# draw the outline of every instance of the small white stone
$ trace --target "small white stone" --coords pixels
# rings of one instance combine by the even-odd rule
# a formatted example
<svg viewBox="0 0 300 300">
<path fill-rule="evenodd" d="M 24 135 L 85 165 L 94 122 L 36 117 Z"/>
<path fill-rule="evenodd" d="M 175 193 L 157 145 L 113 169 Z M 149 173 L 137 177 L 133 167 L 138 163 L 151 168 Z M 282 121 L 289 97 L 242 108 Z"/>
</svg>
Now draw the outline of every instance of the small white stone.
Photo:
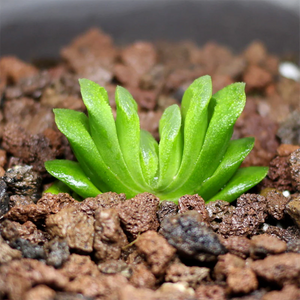
<svg viewBox="0 0 300 300">
<path fill-rule="evenodd" d="M 268 224 L 264 223 L 262 227 L 262 231 L 266 232 L 268 230 L 269 226 Z"/>
<path fill-rule="evenodd" d="M 286 190 L 282 192 L 283 196 L 288 197 L 290 196 L 290 192 L 287 190 Z"/>
<path fill-rule="evenodd" d="M 300 70 L 298 66 L 293 63 L 289 62 L 281 62 L 279 66 L 279 73 L 284 77 L 295 80 L 296 81 L 300 81 Z"/>
</svg>

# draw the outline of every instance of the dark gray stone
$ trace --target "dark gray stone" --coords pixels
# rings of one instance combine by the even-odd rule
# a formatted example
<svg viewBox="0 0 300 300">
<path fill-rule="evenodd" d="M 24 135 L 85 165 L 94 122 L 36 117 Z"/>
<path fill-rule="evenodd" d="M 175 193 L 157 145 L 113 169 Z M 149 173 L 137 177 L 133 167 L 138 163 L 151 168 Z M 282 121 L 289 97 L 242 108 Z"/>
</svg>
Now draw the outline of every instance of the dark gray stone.
<svg viewBox="0 0 300 300">
<path fill-rule="evenodd" d="M 4 180 L 0 179 L 0 219 L 4 214 L 8 212 L 9 208 L 9 198 L 7 192 L 7 186 Z"/>
<path fill-rule="evenodd" d="M 164 220 L 161 226 L 161 232 L 170 244 L 176 248 L 179 254 L 184 257 L 196 259 L 200 261 L 214 261 L 218 255 L 226 253 L 226 248 L 221 243 L 216 233 L 203 222 L 201 222 L 201 217 L 199 213 L 195 211 L 188 211 L 188 212 L 169 217 Z"/>
</svg>

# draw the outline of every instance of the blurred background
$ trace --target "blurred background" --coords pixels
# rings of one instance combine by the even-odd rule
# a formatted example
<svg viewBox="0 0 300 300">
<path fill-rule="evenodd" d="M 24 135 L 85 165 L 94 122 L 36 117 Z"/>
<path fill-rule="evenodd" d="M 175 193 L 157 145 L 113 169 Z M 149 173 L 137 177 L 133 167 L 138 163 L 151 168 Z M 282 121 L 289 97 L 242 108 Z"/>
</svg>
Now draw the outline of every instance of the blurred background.
<svg viewBox="0 0 300 300">
<path fill-rule="evenodd" d="M 233 51 L 238 52 L 244 49 L 253 40 L 262 40 L 269 51 L 276 54 L 287 55 L 300 52 L 299 45 L 299 30 L 300 0 L 267 0 L 263 1 L 239 0 L 232 1 L 220 0 L 201 1 L 165 0 L 104 0 L 100 1 L 90 0 L 81 1 L 75 0 L 0 0 L 0 55 L 13 54 L 25 60 L 30 60 L 38 58 L 58 58 L 61 47 L 69 43 L 74 37 L 92 27 L 101 27 L 104 31 L 112 36 L 117 44 L 126 44 L 139 39 L 146 40 L 170 40 L 175 41 L 191 39 L 201 46 L 208 41 L 214 41 L 230 47 Z"/>
</svg>

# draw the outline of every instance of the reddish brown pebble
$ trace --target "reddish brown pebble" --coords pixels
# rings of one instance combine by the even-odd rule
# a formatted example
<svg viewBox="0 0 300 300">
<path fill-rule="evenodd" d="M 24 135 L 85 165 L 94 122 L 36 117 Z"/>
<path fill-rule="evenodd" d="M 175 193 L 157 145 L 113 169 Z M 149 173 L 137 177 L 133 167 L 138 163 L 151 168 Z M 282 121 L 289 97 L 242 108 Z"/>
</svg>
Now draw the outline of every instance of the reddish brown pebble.
<svg viewBox="0 0 300 300">
<path fill-rule="evenodd" d="M 139 88 L 136 88 L 132 86 L 130 86 L 129 85 L 128 90 L 132 95 L 136 102 L 138 103 L 139 107 L 149 110 L 154 110 L 155 107 L 157 103 L 156 101 L 157 97 L 157 92 L 153 90 L 143 90 Z M 157 124 L 153 124 L 150 126 L 157 126 Z"/>
<path fill-rule="evenodd" d="M 259 231 L 259 226 L 264 222 L 267 215 L 265 211 L 267 205 L 265 197 L 255 194 L 244 194 L 237 199 L 237 206 L 235 210 L 232 214 L 225 217 L 219 227 L 219 233 L 225 236 L 239 235 L 240 236 L 250 236 L 255 234 Z"/>
<path fill-rule="evenodd" d="M 269 215 L 278 220 L 279 220 L 283 219 L 284 215 L 284 211 L 287 203 L 288 203 L 289 199 L 286 197 L 280 192 L 275 190 L 272 190 L 268 192 L 266 196 L 267 204 L 267 211 Z"/>
<path fill-rule="evenodd" d="M 154 287 L 156 282 L 156 278 L 152 272 L 142 263 L 141 263 L 132 267 L 133 271 L 133 273 L 131 277 L 130 278 L 130 283 L 134 286 L 140 288 L 152 288 Z"/>
<path fill-rule="evenodd" d="M 17 250 L 13 249 L 7 244 L 6 243 L 0 235 L 0 265 L 3 264 L 7 263 L 12 260 L 15 259 L 20 259 L 22 256 L 21 252 Z"/>
<path fill-rule="evenodd" d="M 165 281 L 170 282 L 176 283 L 177 282 L 184 282 L 188 283 L 189 286 L 194 288 L 203 281 L 209 279 L 210 269 L 205 267 L 192 266 L 190 267 L 185 265 L 181 263 L 174 263 L 168 268 L 166 273 L 165 280 Z"/>
<path fill-rule="evenodd" d="M 293 285 L 285 285 L 281 291 L 273 291 L 269 292 L 263 296 L 261 300 L 299 300 L 300 298 L 300 289 Z"/>
<path fill-rule="evenodd" d="M 150 230 L 138 237 L 136 244 L 139 252 L 145 255 L 148 264 L 150 268 L 154 275 L 160 275 L 164 273 L 169 263 L 174 256 L 176 249 L 169 245 L 165 238 L 158 234 L 157 232 Z"/>
<path fill-rule="evenodd" d="M 67 262 L 63 265 L 63 267 L 60 271 L 60 273 L 72 280 L 80 276 L 88 275 L 92 277 L 95 277 L 101 274 L 97 266 L 94 261 L 92 261 L 90 256 L 81 255 L 77 254 L 71 254 Z"/>
<path fill-rule="evenodd" d="M 45 173 L 45 169 L 44 165 L 45 161 L 55 159 L 56 155 L 56 149 L 51 149 L 50 142 L 43 134 L 30 134 L 18 125 L 14 123 L 7 123 L 4 129 L 3 134 L 3 141 L 2 146 L 7 152 L 20 159 L 20 161 L 26 164 L 30 164 L 32 166 L 32 170 Z"/>
<path fill-rule="evenodd" d="M 226 294 L 224 287 L 217 285 L 212 284 L 210 285 L 201 285 L 196 289 L 195 294 L 197 300 L 225 300 L 227 299 Z"/>
<path fill-rule="evenodd" d="M 277 154 L 280 156 L 289 156 L 292 152 L 296 151 L 300 147 L 299 145 L 285 144 L 281 144 L 277 149 Z"/>
<path fill-rule="evenodd" d="M 26 205 L 14 206 L 12 209 L 11 207 L 10 211 L 3 217 L 13 221 L 17 221 L 23 223 L 27 221 L 37 222 L 38 221 L 44 220 L 49 213 L 50 213 L 49 208 L 48 208 L 44 206 L 33 204 L 29 204 L 31 205 Z"/>
<path fill-rule="evenodd" d="M 0 149 L 0 167 L 4 167 L 7 161 L 6 155 L 6 151 L 2 149 Z"/>
<path fill-rule="evenodd" d="M 285 253 L 283 254 L 269 256 L 262 260 L 254 261 L 251 265 L 252 270 L 256 273 L 257 276 L 263 278 L 264 280 L 278 284 L 280 286 L 287 284 L 293 284 L 300 285 L 300 254 L 292 253 Z"/>
<path fill-rule="evenodd" d="M 81 212 L 75 207 L 66 207 L 57 213 L 53 215 L 49 215 L 46 221 L 47 230 L 52 237 L 58 236 L 61 238 L 65 238 L 70 248 L 71 248 L 86 252 L 92 252 L 93 250 L 94 222 L 94 218 L 85 214 Z"/>
<path fill-rule="evenodd" d="M 109 192 L 101 194 L 100 194 L 93 198 L 91 197 L 87 198 L 83 201 L 80 204 L 80 210 L 88 214 L 89 215 L 94 215 L 96 210 L 100 208 L 103 209 L 109 208 L 113 208 L 123 203 L 126 199 L 126 195 L 124 194 L 118 194 L 114 192 Z"/>
<path fill-rule="evenodd" d="M 297 190 L 300 191 L 300 147 L 292 153 L 290 157 L 289 162 L 291 170 L 291 176 L 293 180 Z"/>
<path fill-rule="evenodd" d="M 67 284 L 65 290 L 72 293 L 79 293 L 85 296 L 85 297 L 89 297 L 99 299 L 109 299 L 118 300 L 119 290 L 124 287 L 125 284 L 127 284 L 127 281 L 125 277 L 119 274 L 106 276 L 102 274 L 96 277 L 86 276 L 78 276 L 72 281 Z"/>
<path fill-rule="evenodd" d="M 24 297 L 24 300 L 50 300 L 54 299 L 56 292 L 52 289 L 45 285 L 38 285 L 26 293 Z"/>
<path fill-rule="evenodd" d="M 29 282 L 32 287 L 39 284 L 43 284 L 51 286 L 55 288 L 61 289 L 65 287 L 68 281 L 68 279 L 58 271 L 51 266 L 44 265 L 44 263 L 34 259 L 26 259 L 24 258 L 20 260 L 14 260 L 8 265 L 2 265 L 0 268 L 0 274 L 5 275 L 8 281 L 12 277 L 18 278 L 19 282 L 23 280 Z"/>
<path fill-rule="evenodd" d="M 266 186 L 268 187 L 272 187 L 281 191 L 287 190 L 291 191 L 294 189 L 293 184 L 293 180 L 291 176 L 291 171 L 289 163 L 289 157 L 283 156 L 284 157 L 278 156 L 277 156 L 270 162 L 269 169 L 267 176 L 262 183 Z"/>
<path fill-rule="evenodd" d="M 250 254 L 250 241 L 248 238 L 241 236 L 231 236 L 223 240 L 222 243 L 227 249 L 230 253 L 240 257 L 244 259 Z"/>
<path fill-rule="evenodd" d="M 190 210 L 194 210 L 198 212 L 201 215 L 203 223 L 204 222 L 208 222 L 209 217 L 205 206 L 205 202 L 204 199 L 197 194 L 193 195 L 185 195 L 179 198 L 179 202 L 178 200 L 179 206 L 179 213 L 183 213 Z"/>
<path fill-rule="evenodd" d="M 1 58 L 0 63 L 0 73 L 1 73 L 7 78 L 15 83 L 17 83 L 20 79 L 32 76 L 37 74 L 38 72 L 36 68 L 32 65 L 28 64 L 13 56 L 5 56 Z"/>
<path fill-rule="evenodd" d="M 235 207 L 230 205 L 230 203 L 226 201 L 221 200 L 217 200 L 217 201 L 210 202 L 206 205 L 206 209 L 208 212 L 210 224 L 210 225 L 216 232 L 218 229 L 220 224 L 225 216 L 230 215 L 235 209 Z"/>
<path fill-rule="evenodd" d="M 237 294 L 247 294 L 252 291 L 256 290 L 258 286 L 258 281 L 254 272 L 249 268 L 234 268 L 229 271 L 226 282 L 227 282 L 230 293 Z"/>
<path fill-rule="evenodd" d="M 272 75 L 267 71 L 255 65 L 250 65 L 244 74 L 243 79 L 243 80 L 246 84 L 246 88 L 248 92 L 254 89 L 261 89 L 265 87 L 270 83 L 272 82 Z"/>
<path fill-rule="evenodd" d="M 44 193 L 42 197 L 38 200 L 37 205 L 44 206 L 48 208 L 51 213 L 55 214 L 62 210 L 64 208 L 70 205 L 79 203 L 68 194 L 66 193 L 53 194 L 49 193 Z"/>
<path fill-rule="evenodd" d="M 82 77 L 87 78 L 96 82 L 102 86 L 111 81 L 113 75 L 112 70 L 113 65 L 116 58 L 117 52 L 113 44 L 112 38 L 97 28 L 92 28 L 82 35 L 73 40 L 71 44 L 61 50 L 61 54 L 71 68 L 76 71 L 76 73 Z"/>
<path fill-rule="evenodd" d="M 118 206 L 118 210 L 120 219 L 123 225 L 125 230 L 128 232 L 135 238 L 139 235 L 137 234 L 144 232 L 148 230 L 158 230 L 159 224 L 156 214 L 159 202 L 159 199 L 155 196 L 149 193 L 142 193 L 129 200 Z"/>
<path fill-rule="evenodd" d="M 285 252 L 287 248 L 287 246 L 286 242 L 282 241 L 278 238 L 274 236 L 267 234 L 262 234 L 260 235 L 254 236 L 251 238 L 250 255 L 253 258 L 260 258 L 264 257 L 269 254 L 279 254 Z"/>
<path fill-rule="evenodd" d="M 135 69 L 130 66 L 122 65 L 124 64 L 116 64 L 114 67 L 114 73 L 117 80 L 124 86 L 129 86 L 137 88 L 139 85 L 140 76 L 135 70 Z"/>
<path fill-rule="evenodd" d="M 159 206 L 159 208 L 157 212 L 158 219 L 160 223 L 162 223 L 164 219 L 168 217 L 169 216 L 173 216 L 177 214 L 178 207 L 174 202 L 170 201 L 162 201 Z"/>
<path fill-rule="evenodd" d="M 231 270 L 231 269 L 238 268 L 243 268 L 245 265 L 245 261 L 239 257 L 228 253 L 224 255 L 221 255 L 218 257 L 218 261 L 214 269 L 214 273 L 217 280 L 222 280 L 227 277 Z"/>
<path fill-rule="evenodd" d="M 28 221 L 23 224 L 18 223 L 13 221 L 6 220 L 1 224 L 3 225 L 2 230 L 2 235 L 6 240 L 11 241 L 15 240 L 16 238 L 20 238 L 25 239 L 34 244 L 43 244 L 48 240 L 49 236 L 47 233 L 39 229 L 38 230 L 36 225 L 30 221 Z"/>
<path fill-rule="evenodd" d="M 296 225 L 300 228 L 300 196 L 292 200 L 288 203 L 286 207 L 286 211 L 292 219 Z"/>
<path fill-rule="evenodd" d="M 95 256 L 98 260 L 119 259 L 121 252 L 121 248 L 128 244 L 127 238 L 122 229 L 120 225 L 120 222 L 117 211 L 113 209 L 98 209 L 95 213 L 95 222 L 94 226 L 95 230 L 93 247 L 95 251 Z"/>
<path fill-rule="evenodd" d="M 10 208 L 15 207 L 13 206 L 24 205 L 34 204 L 34 202 L 31 198 L 30 196 L 16 195 L 12 195 L 11 197 L 10 195 L 9 204 Z"/>
<path fill-rule="evenodd" d="M 258 41 L 254 41 L 247 47 L 243 54 L 243 55 L 246 59 L 248 63 L 259 65 L 263 63 L 266 59 L 268 57 L 268 53 L 266 48 L 264 44 L 262 42 Z"/>
<path fill-rule="evenodd" d="M 3 177 L 5 175 L 5 171 L 3 167 L 0 167 L 0 177 Z"/>
<path fill-rule="evenodd" d="M 152 44 L 147 42 L 138 42 L 126 47 L 121 53 L 121 58 L 125 65 L 130 66 L 135 72 L 141 76 L 147 72 L 155 65 L 157 58 L 156 50 Z"/>
</svg>

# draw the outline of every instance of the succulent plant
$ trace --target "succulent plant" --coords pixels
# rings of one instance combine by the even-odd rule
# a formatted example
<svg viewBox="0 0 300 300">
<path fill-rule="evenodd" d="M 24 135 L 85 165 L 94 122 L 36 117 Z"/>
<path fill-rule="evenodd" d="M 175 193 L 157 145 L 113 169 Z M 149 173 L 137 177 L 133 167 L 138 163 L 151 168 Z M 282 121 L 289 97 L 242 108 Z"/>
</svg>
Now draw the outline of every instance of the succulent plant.
<svg viewBox="0 0 300 300">
<path fill-rule="evenodd" d="M 137 103 L 126 89 L 120 86 L 116 88 L 115 98 L 117 111 L 114 119 L 106 90 L 90 80 L 80 78 L 81 93 L 89 115 L 68 109 L 54 109 L 56 123 L 59 129 L 68 139 L 78 161 L 59 160 L 47 161 L 45 165 L 48 172 L 61 181 L 83 198 L 92 197 L 104 192 L 112 191 L 126 194 L 128 199 L 143 191 L 153 193 L 162 200 L 176 201 L 183 195 L 197 193 L 207 201 L 218 200 L 232 201 L 262 180 L 268 171 L 267 167 L 256 167 L 238 168 L 254 146 L 254 138 L 250 137 L 235 140 L 231 140 L 234 124 L 244 108 L 246 99 L 243 83 L 234 83 L 212 95 L 212 84 L 210 76 L 204 76 L 195 80 L 185 92 L 180 107 L 176 103 L 165 110 L 159 123 L 160 140 L 159 144 L 150 133 L 140 128 Z"/>
</svg>

